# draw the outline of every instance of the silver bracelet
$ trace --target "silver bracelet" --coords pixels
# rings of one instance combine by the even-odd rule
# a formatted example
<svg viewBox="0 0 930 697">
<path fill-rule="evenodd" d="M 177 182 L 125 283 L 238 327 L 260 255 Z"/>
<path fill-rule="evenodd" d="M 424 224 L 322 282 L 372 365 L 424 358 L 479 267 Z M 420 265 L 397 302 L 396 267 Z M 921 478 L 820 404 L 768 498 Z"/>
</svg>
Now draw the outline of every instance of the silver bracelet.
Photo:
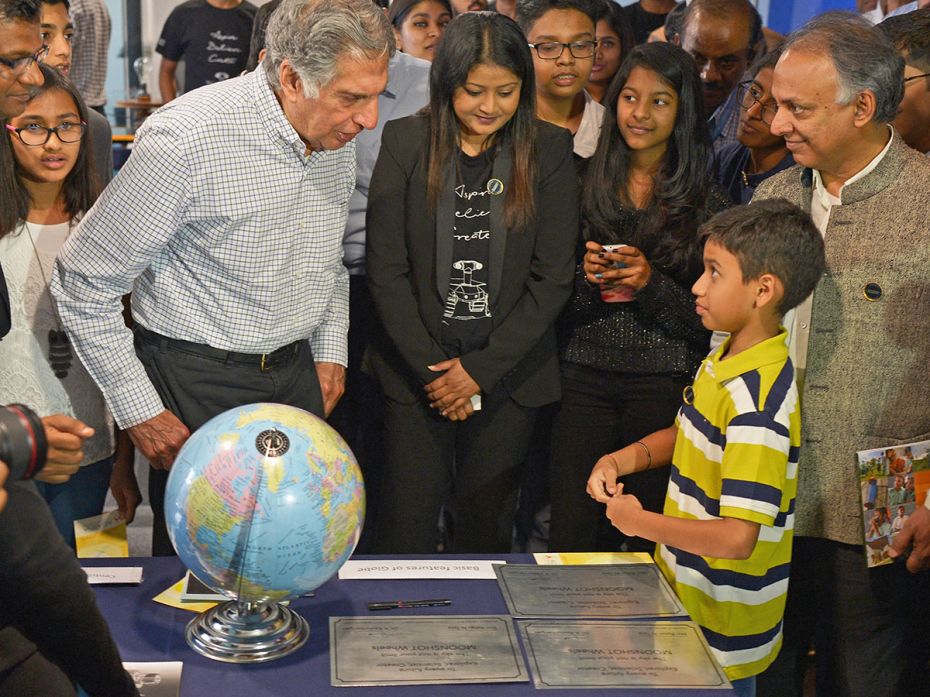
<svg viewBox="0 0 930 697">
<path fill-rule="evenodd" d="M 651 469 L 652 465 L 652 460 L 651 453 L 647 445 L 641 440 L 637 440 L 635 443 L 643 448 L 646 454 L 647 458 L 647 464 L 644 470 L 640 471 L 645 471 Z"/>
</svg>

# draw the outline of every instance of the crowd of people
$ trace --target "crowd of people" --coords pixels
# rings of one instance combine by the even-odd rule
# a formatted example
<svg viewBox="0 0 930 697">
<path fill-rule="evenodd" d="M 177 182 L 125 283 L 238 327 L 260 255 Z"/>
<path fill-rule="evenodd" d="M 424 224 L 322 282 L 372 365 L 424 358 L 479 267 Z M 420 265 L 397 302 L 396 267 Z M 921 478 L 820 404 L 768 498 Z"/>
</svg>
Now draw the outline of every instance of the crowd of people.
<svg viewBox="0 0 930 697">
<path fill-rule="evenodd" d="M 111 639 L 82 579 L 72 602 L 47 600 L 56 579 L 75 575 L 73 521 L 101 512 L 109 489 L 128 523 L 142 499 L 132 466 L 137 454 L 150 464 L 147 499 L 154 515 L 152 554 L 172 554 L 164 517 L 164 489 L 173 460 L 191 432 L 222 411 L 253 402 L 287 403 L 328 419 L 350 444 L 365 474 L 369 510 L 359 550 L 378 554 L 503 553 L 525 544 L 552 551 L 639 551 L 653 554 L 740 695 L 801 695 L 811 647 L 816 649 L 817 695 L 918 695 L 930 684 L 930 507 L 872 522 L 876 536 L 894 528 L 896 564 L 867 569 L 856 452 L 930 438 L 930 408 L 920 388 L 930 357 L 930 244 L 930 8 L 880 4 L 868 16 L 827 12 L 784 37 L 769 30 L 748 0 L 644 0 L 625 7 L 603 0 L 400 0 L 383 7 L 369 0 L 188 0 L 171 12 L 158 43 L 162 107 L 139 127 L 131 155 L 114 178 L 105 100 L 85 76 L 100 74 L 99 38 L 110 30 L 102 18 L 78 20 L 79 0 L 0 0 L 0 268 L 0 404 L 26 403 L 43 416 L 53 449 L 35 482 L 8 481 L 0 499 L 0 694 L 70 694 L 77 682 L 92 696 L 132 694 Z M 12 594 L 36 577 L 35 594 L 90 639 L 70 652 Z"/>
</svg>

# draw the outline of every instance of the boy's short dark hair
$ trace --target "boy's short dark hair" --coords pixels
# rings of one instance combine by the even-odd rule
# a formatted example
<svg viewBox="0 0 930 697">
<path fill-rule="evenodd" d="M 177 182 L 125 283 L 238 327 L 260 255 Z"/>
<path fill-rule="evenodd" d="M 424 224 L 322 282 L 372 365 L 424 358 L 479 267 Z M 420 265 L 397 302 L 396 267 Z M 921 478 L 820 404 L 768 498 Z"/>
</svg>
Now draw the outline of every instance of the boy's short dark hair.
<svg viewBox="0 0 930 697">
<path fill-rule="evenodd" d="M 516 0 L 515 7 L 515 19 L 524 33 L 528 35 L 533 25 L 542 15 L 551 10 L 576 10 L 588 16 L 595 25 L 604 13 L 597 2 L 590 0 Z"/>
<path fill-rule="evenodd" d="M 744 281 L 757 278 L 766 273 L 776 276 L 784 285 L 784 294 L 776 309 L 782 315 L 799 304 L 814 290 L 825 268 L 825 254 L 823 238 L 809 215 L 796 206 L 783 199 L 768 199 L 745 206 L 736 206 L 715 215 L 701 227 L 701 234 L 705 241 L 713 241 L 738 258 Z"/>
</svg>

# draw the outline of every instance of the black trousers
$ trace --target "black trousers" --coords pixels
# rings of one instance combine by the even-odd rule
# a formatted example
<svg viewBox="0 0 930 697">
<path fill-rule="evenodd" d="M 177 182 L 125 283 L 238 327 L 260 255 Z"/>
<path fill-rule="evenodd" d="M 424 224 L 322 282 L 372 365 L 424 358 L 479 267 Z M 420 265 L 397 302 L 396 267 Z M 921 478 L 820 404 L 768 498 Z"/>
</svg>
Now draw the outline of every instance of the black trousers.
<svg viewBox="0 0 930 697">
<path fill-rule="evenodd" d="M 377 329 L 377 317 L 373 310 L 373 301 L 364 275 L 352 275 L 350 279 L 350 326 L 348 336 L 348 362 L 345 393 L 330 416 L 329 422 L 347 442 L 359 464 L 364 478 L 366 493 L 365 525 L 355 553 L 371 553 L 379 516 L 384 455 L 382 432 L 383 428 L 384 400 L 377 380 L 362 370 L 363 356 Z"/>
<path fill-rule="evenodd" d="M 927 697 L 930 693 L 930 571 L 912 575 L 901 562 L 868 570 L 863 547 L 808 537 L 795 537 L 785 618 L 783 647 L 777 659 L 757 680 L 757 697 L 801 697 L 809 647 L 814 646 L 816 653 L 816 697 Z"/>
<path fill-rule="evenodd" d="M 211 418 L 229 409 L 257 402 L 273 402 L 299 407 L 323 418 L 323 401 L 315 366 L 308 341 L 301 341 L 288 359 L 277 362 L 269 369 L 262 370 L 257 362 L 219 359 L 202 355 L 194 345 L 182 345 L 137 328 L 135 334 L 135 351 L 168 410 L 172 411 L 193 432 Z M 151 468 L 149 474 L 149 498 L 153 513 L 153 556 L 167 556 L 174 554 L 167 532 L 164 513 L 164 495 L 169 471 Z"/>
<path fill-rule="evenodd" d="M 681 403 L 682 390 L 690 381 L 690 376 L 650 375 L 628 375 L 571 364 L 562 364 L 562 404 L 553 424 L 550 469 L 551 513 L 549 551 L 618 551 L 624 543 L 627 550 L 653 552 L 656 543 L 639 538 L 627 538 L 611 526 L 605 515 L 605 506 L 592 500 L 586 492 L 586 482 L 594 465 L 601 456 L 625 446 L 655 431 L 672 425 Z M 668 467 L 663 467 L 624 477 L 624 492 L 637 496 L 646 510 L 662 512 L 668 479 Z"/>
<path fill-rule="evenodd" d="M 519 406 L 503 389 L 482 397 L 482 409 L 464 422 L 452 422 L 442 417 L 423 400 L 411 405 L 385 399 L 385 450 L 386 454 L 381 521 L 377 534 L 376 552 L 382 554 L 417 553 L 435 553 L 437 523 L 440 509 L 450 495 L 454 519 L 451 551 L 458 553 L 504 553 L 510 550 L 520 475 L 538 409 Z"/>
</svg>

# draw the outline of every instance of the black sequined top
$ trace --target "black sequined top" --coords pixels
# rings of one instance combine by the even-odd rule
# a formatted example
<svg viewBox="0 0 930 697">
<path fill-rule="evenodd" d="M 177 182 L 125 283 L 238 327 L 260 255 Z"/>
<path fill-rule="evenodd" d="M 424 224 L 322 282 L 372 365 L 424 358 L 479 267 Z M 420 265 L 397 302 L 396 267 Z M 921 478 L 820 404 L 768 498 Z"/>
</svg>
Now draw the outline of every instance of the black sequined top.
<svg viewBox="0 0 930 697">
<path fill-rule="evenodd" d="M 632 302 L 609 303 L 601 301 L 598 288 L 586 282 L 580 256 L 576 271 L 573 293 L 559 321 L 560 353 L 562 361 L 592 368 L 636 375 L 651 374 L 670 374 L 693 375 L 701 361 L 709 351 L 709 334 L 696 313 L 691 287 L 700 274 L 702 262 L 699 256 L 688 265 L 690 272 L 673 272 L 653 262 L 650 282 L 639 291 Z M 613 237 L 618 240 L 634 240 L 640 237 L 633 232 L 643 223 L 643 211 L 628 211 L 617 221 Z M 714 190 L 708 203 L 708 216 L 727 207 L 730 203 L 721 192 Z"/>
</svg>

